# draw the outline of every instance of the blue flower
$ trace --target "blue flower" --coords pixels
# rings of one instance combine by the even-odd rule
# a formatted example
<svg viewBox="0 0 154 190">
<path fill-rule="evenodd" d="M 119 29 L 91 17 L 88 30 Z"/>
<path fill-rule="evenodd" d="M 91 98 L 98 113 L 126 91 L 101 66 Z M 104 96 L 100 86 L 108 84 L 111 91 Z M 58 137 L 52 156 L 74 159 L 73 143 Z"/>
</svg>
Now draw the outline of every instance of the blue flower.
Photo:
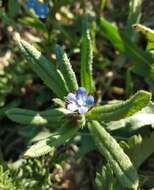
<svg viewBox="0 0 154 190">
<path fill-rule="evenodd" d="M 32 9 L 30 8 L 35 8 L 35 5 L 39 2 L 36 0 L 29 0 L 29 2 L 28 0 L 26 4 L 27 8 Z"/>
<path fill-rule="evenodd" d="M 38 16 L 40 18 L 45 19 L 47 17 L 48 11 L 48 4 L 46 3 L 38 3 L 34 6 L 36 7 L 34 8 L 36 16 Z"/>
<path fill-rule="evenodd" d="M 48 4 L 44 2 L 45 3 L 38 2 L 38 0 L 28 0 L 26 4 L 27 8 L 32 9 L 30 8 L 34 9 L 35 13 L 36 16 L 40 18 L 45 19 L 47 17 L 48 11 Z"/>
<path fill-rule="evenodd" d="M 80 87 L 75 94 L 73 93 L 69 93 L 66 98 L 67 105 L 66 106 L 68 110 L 72 112 L 77 111 L 82 115 L 82 114 L 86 113 L 93 104 L 94 102 L 94 97 L 90 95 L 88 97 L 87 94 L 86 89 L 84 87 Z"/>
</svg>

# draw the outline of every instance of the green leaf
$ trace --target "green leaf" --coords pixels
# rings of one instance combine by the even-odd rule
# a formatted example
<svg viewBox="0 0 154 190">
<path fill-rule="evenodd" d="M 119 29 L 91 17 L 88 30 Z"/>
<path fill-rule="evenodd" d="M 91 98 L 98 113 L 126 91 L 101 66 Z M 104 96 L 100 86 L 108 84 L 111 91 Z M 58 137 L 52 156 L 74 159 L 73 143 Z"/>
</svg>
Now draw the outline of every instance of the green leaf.
<svg viewBox="0 0 154 190">
<path fill-rule="evenodd" d="M 29 141 L 33 143 L 36 142 L 40 141 L 52 136 L 52 133 L 48 130 L 44 130 L 42 131 L 41 131 L 34 136 L 34 137 Z"/>
<path fill-rule="evenodd" d="M 82 53 L 81 62 L 81 86 L 85 87 L 87 89 L 88 93 L 90 93 L 94 92 L 95 87 L 94 86 L 93 75 L 92 71 L 93 55 L 92 40 L 91 42 L 90 32 L 88 28 L 86 27 L 88 26 L 84 27 L 82 35 L 82 50 L 81 55 Z"/>
<path fill-rule="evenodd" d="M 132 29 L 132 25 L 135 23 L 139 23 L 141 16 L 142 12 L 141 11 L 143 0 L 129 0 L 129 11 L 126 30 L 127 35 L 131 36 L 133 33 Z"/>
<path fill-rule="evenodd" d="M 154 133 L 153 131 L 150 135 L 143 138 L 142 139 L 141 143 L 137 144 L 132 150 L 130 150 L 129 154 L 131 158 L 132 161 L 136 167 L 137 168 L 139 168 L 144 161 L 154 152 Z"/>
<path fill-rule="evenodd" d="M 67 56 L 67 55 L 59 45 L 56 45 L 56 53 L 57 63 L 58 67 L 62 73 L 66 82 L 67 86 L 69 90 L 69 92 L 74 92 L 78 89 L 78 85 L 76 77 L 71 65 L 71 64 Z"/>
<path fill-rule="evenodd" d="M 136 113 L 130 117 L 122 119 L 118 121 L 113 121 L 108 123 L 107 129 L 110 130 L 116 130 L 121 128 L 125 129 L 124 128 L 128 129 L 129 133 L 130 132 L 137 130 L 142 127 L 145 126 L 151 125 L 153 129 L 154 127 L 154 103 L 150 102 L 147 106 L 140 111 Z"/>
<path fill-rule="evenodd" d="M 64 108 L 57 108 L 50 110 L 39 112 L 34 111 L 25 109 L 15 108 L 9 109 L 6 113 L 9 119 L 10 119 L 18 123 L 25 124 L 29 125 L 29 124 L 38 126 L 45 125 L 55 124 L 56 126 L 56 123 L 62 121 L 65 115 L 69 113 L 69 111 Z"/>
<path fill-rule="evenodd" d="M 101 170 L 99 169 L 96 174 L 96 178 L 95 181 L 97 189 L 98 190 L 112 190 L 113 180 L 113 173 L 111 169 L 109 164 L 106 164 L 108 165 L 102 167 Z"/>
<path fill-rule="evenodd" d="M 90 135 L 88 134 L 86 134 L 82 133 L 80 147 L 75 156 L 76 156 L 76 159 L 80 159 L 79 158 L 84 156 L 91 151 L 93 151 L 96 147 L 94 141 Z"/>
<path fill-rule="evenodd" d="M 99 14 L 100 16 L 103 12 L 105 6 L 107 2 L 106 0 L 100 0 L 99 3 L 99 8 L 98 6 L 99 10 Z"/>
<path fill-rule="evenodd" d="M 31 17 L 33 16 L 29 17 L 25 17 L 21 19 L 17 20 L 22 24 L 23 24 L 27 26 L 30 26 L 37 29 L 37 30 L 45 32 L 47 31 L 46 25 L 42 22 L 41 22 L 39 18 L 35 17 Z"/>
<path fill-rule="evenodd" d="M 135 28 L 136 31 L 140 32 L 144 35 L 147 40 L 147 45 L 146 50 L 150 50 L 154 49 L 154 30 L 151 29 L 143 25 L 139 24 L 135 24 L 134 23 L 133 28 Z"/>
<path fill-rule="evenodd" d="M 124 42 L 125 51 L 127 55 L 134 59 L 135 59 L 136 62 L 137 60 L 140 65 L 143 64 L 147 67 L 151 68 L 150 67 L 150 65 L 153 61 L 149 56 L 149 54 L 145 53 L 142 49 L 138 48 L 134 43 L 135 42 L 131 42 L 131 41 L 125 34 L 121 32 L 120 34 L 122 39 Z"/>
<path fill-rule="evenodd" d="M 48 154 L 49 152 L 53 154 L 54 154 L 55 148 L 55 147 L 50 144 L 49 146 L 49 141 L 50 143 L 51 141 L 55 142 L 58 137 L 54 137 L 53 135 L 52 139 L 50 136 L 50 141 L 49 140 L 49 138 L 44 140 L 42 140 L 37 143 L 33 145 L 25 152 L 24 156 L 31 157 L 35 158 L 38 157 Z"/>
<path fill-rule="evenodd" d="M 151 93 L 141 90 L 127 100 L 122 102 L 107 105 L 99 106 L 95 107 L 88 112 L 86 114 L 86 118 L 92 120 L 90 119 L 94 120 L 105 121 L 105 122 L 114 121 L 130 116 L 139 111 L 146 106 L 149 102 L 151 98 Z"/>
<path fill-rule="evenodd" d="M 132 70 L 133 72 L 138 74 L 144 77 L 146 81 L 147 81 L 149 85 L 153 86 L 154 82 L 154 62 L 152 58 L 149 53 L 145 52 L 141 49 L 136 46 L 125 34 L 121 33 L 120 33 L 122 38 L 124 42 L 125 48 L 125 52 L 128 57 L 129 58 L 134 61 L 135 64 L 132 66 Z"/>
<path fill-rule="evenodd" d="M 45 139 L 40 141 L 37 143 L 33 145 L 26 151 L 24 155 L 30 157 L 38 157 L 46 154 L 52 151 L 54 151 L 54 148 L 60 145 L 64 144 L 73 137 L 76 133 L 78 129 L 78 127 L 74 125 L 74 123 L 69 122 L 65 122 L 61 128 L 56 132 L 54 133 L 49 137 Z"/>
<path fill-rule="evenodd" d="M 0 189 L 7 190 L 14 190 L 21 189 L 17 183 L 17 180 L 14 176 L 13 178 L 13 174 L 14 174 L 16 173 L 12 171 L 14 170 L 8 169 L 8 168 L 5 162 L 4 164 L 4 161 L 1 161 L 2 163 L 0 165 Z"/>
<path fill-rule="evenodd" d="M 105 36 L 114 46 L 117 49 L 122 53 L 126 53 L 125 54 L 129 59 L 133 61 L 134 64 L 132 68 L 133 72 L 134 72 L 144 77 L 148 83 L 149 85 L 153 86 L 154 82 L 154 66 L 152 56 L 149 55 L 149 53 L 145 52 L 141 49 L 136 46 L 138 45 L 135 45 L 125 33 L 121 32 L 119 32 L 116 26 L 114 26 L 108 21 L 103 18 L 101 18 L 99 22 L 99 25 L 102 31 L 102 32 Z"/>
<path fill-rule="evenodd" d="M 14 18 L 17 14 L 19 10 L 20 6 L 19 5 L 19 1 L 18 0 L 14 1 L 15 0 L 10 0 L 8 1 L 9 15 L 10 17 Z"/>
<path fill-rule="evenodd" d="M 46 127 L 45 126 L 41 127 L 38 127 L 30 125 L 28 126 L 23 127 L 25 126 L 23 126 L 18 128 L 18 134 L 22 137 L 20 138 L 24 138 L 25 142 L 29 143 L 30 141 L 31 143 L 31 139 L 35 137 L 38 133 L 41 129 L 42 131 L 42 128 L 46 129 Z M 59 124 L 58 128 L 60 126 Z"/>
<path fill-rule="evenodd" d="M 54 104 L 60 107 L 64 107 L 65 109 L 65 102 L 62 100 L 58 98 L 53 98 L 52 100 Z"/>
<path fill-rule="evenodd" d="M 103 165 L 103 166 L 100 171 L 100 169 L 99 169 L 96 174 L 96 178 L 95 181 L 97 188 L 97 190 L 121 190 L 125 189 L 123 187 L 114 175 L 112 170 L 109 164 L 109 163 L 105 165 Z"/>
<path fill-rule="evenodd" d="M 123 45 L 123 40 L 122 40 L 119 32 L 116 26 L 115 26 L 105 19 L 106 18 L 101 17 L 99 21 L 99 25 L 101 30 L 105 36 L 110 42 L 111 40 L 111 42 L 115 48 L 119 50 L 120 52 L 124 52 L 125 50 L 124 43 Z"/>
<path fill-rule="evenodd" d="M 129 187 L 127 188 L 137 189 L 138 185 L 138 177 L 136 169 L 133 166 L 129 158 L 124 152 L 123 150 L 113 137 L 96 121 L 93 121 L 89 122 L 89 129 L 91 133 L 92 137 L 93 137 L 100 152 L 106 159 L 110 165 L 114 173 L 119 181 L 123 187 Z"/>
<path fill-rule="evenodd" d="M 20 102 L 21 104 L 21 99 L 16 99 L 11 102 L 7 104 L 1 108 L 0 109 L 0 115 L 1 119 L 2 117 L 6 116 L 5 113 L 7 110 L 17 106 L 19 106 Z"/>
<path fill-rule="evenodd" d="M 44 82 L 59 98 L 63 98 L 68 94 L 68 90 L 66 86 L 66 84 L 62 75 L 59 70 L 56 69 L 55 65 L 54 65 L 47 60 L 40 52 L 27 42 L 23 40 L 22 41 L 18 35 L 16 37 L 16 41 L 17 41 L 21 51 L 24 56 L 28 62 L 31 67 L 38 75 Z"/>
</svg>

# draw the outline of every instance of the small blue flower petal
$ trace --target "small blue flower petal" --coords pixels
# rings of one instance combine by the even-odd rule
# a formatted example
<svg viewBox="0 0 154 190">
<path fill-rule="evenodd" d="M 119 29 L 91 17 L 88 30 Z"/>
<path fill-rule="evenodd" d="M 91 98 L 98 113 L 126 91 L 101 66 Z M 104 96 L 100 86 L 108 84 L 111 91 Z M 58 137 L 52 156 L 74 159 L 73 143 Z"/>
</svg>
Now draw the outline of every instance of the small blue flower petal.
<svg viewBox="0 0 154 190">
<path fill-rule="evenodd" d="M 86 99 L 86 104 L 90 106 L 91 105 L 94 103 L 94 97 L 90 95 L 91 96 L 87 96 Z"/>
<path fill-rule="evenodd" d="M 69 93 L 66 98 L 68 102 L 73 103 L 71 102 L 76 102 L 76 98 L 77 99 L 75 94 L 71 93 Z"/>
<path fill-rule="evenodd" d="M 30 8 L 28 9 L 33 8 L 34 8 L 37 3 L 38 3 L 37 0 L 29 0 L 29 2 L 28 0 L 26 4 L 27 8 Z"/>
<path fill-rule="evenodd" d="M 80 107 L 79 106 L 78 110 L 81 115 L 87 112 L 88 111 L 88 107 L 84 106 Z"/>
<path fill-rule="evenodd" d="M 38 3 L 36 4 L 34 10 L 35 8 L 35 12 L 36 16 L 38 16 L 40 18 L 45 19 L 47 17 L 48 11 L 48 4 L 46 3 Z"/>
<path fill-rule="evenodd" d="M 86 89 L 84 87 L 80 87 L 77 92 L 77 95 L 82 95 L 80 96 L 85 95 L 86 95 Z"/>
<path fill-rule="evenodd" d="M 79 106 L 83 106 L 85 102 L 83 96 L 77 96 L 77 103 Z"/>
<path fill-rule="evenodd" d="M 78 111 L 78 107 L 75 103 L 71 103 L 67 105 L 67 109 L 72 112 L 76 111 L 77 109 Z"/>
<path fill-rule="evenodd" d="M 66 105 L 67 109 L 71 111 L 71 112 L 78 111 L 81 115 L 87 112 L 94 102 L 94 97 L 92 96 L 87 96 L 86 93 L 86 89 L 84 87 L 80 87 L 75 94 L 73 93 L 69 93 L 67 97 L 66 98 Z"/>
</svg>

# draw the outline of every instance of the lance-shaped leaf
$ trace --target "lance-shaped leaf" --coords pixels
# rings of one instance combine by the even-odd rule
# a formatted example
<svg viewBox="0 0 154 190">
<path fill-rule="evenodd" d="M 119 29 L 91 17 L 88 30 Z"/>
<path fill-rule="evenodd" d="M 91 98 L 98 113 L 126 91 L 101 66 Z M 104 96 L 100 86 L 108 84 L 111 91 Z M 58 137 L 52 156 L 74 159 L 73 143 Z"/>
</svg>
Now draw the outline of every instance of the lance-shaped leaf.
<svg viewBox="0 0 154 190">
<path fill-rule="evenodd" d="M 65 115 L 69 113 L 69 111 L 64 108 L 58 108 L 50 110 L 39 112 L 34 111 L 25 109 L 15 108 L 9 109 L 6 113 L 9 119 L 10 119 L 16 122 L 23 124 L 29 124 L 39 126 L 49 124 L 54 124 L 61 121 Z"/>
<path fill-rule="evenodd" d="M 129 117 L 116 121 L 109 122 L 107 125 L 107 129 L 112 131 L 115 130 L 120 129 L 122 131 L 126 131 L 127 134 L 131 134 L 130 133 L 135 131 L 145 126 L 147 126 L 151 125 L 152 128 L 154 128 L 154 103 L 152 102 L 150 102 L 147 106 L 140 111 Z"/>
<path fill-rule="evenodd" d="M 58 67 L 62 73 L 67 84 L 67 86 L 69 90 L 69 92 L 74 92 L 78 89 L 78 85 L 76 77 L 71 65 L 71 64 L 67 56 L 67 55 L 59 45 L 56 45 L 56 53 L 57 63 Z"/>
<path fill-rule="evenodd" d="M 106 105 L 94 107 L 92 110 L 86 113 L 86 118 L 96 120 L 108 122 L 110 121 L 114 121 L 130 116 L 139 111 L 146 106 L 149 102 L 151 98 L 151 93 L 141 90 L 134 95 L 128 99 L 128 100 L 117 103 Z"/>
<path fill-rule="evenodd" d="M 63 98 L 67 95 L 68 92 L 66 84 L 62 75 L 56 68 L 55 65 L 54 65 L 47 59 L 35 48 L 27 42 L 23 40 L 22 41 L 18 35 L 16 35 L 16 38 L 15 38 L 18 43 L 19 46 L 22 53 L 28 62 L 31 67 L 38 75 L 44 82 L 58 97 Z"/>
<path fill-rule="evenodd" d="M 128 188 L 137 189 L 138 185 L 138 176 L 136 170 L 133 166 L 129 158 L 124 152 L 123 150 L 113 137 L 96 121 L 92 121 L 90 122 L 89 123 L 89 129 L 91 133 L 92 137 L 93 137 L 100 152 L 106 159 L 109 163 L 114 173 L 121 184 L 123 186 Z"/>
<path fill-rule="evenodd" d="M 44 32 L 48 31 L 47 30 L 46 26 L 44 22 L 40 22 L 42 21 L 37 17 L 33 16 L 35 17 L 29 16 L 31 17 L 24 17 L 23 19 L 23 17 L 17 20 L 22 24 L 28 26 L 30 26 L 38 30 L 39 31 Z"/>
<path fill-rule="evenodd" d="M 49 137 L 45 139 L 40 141 L 37 143 L 33 145 L 26 151 L 24 155 L 30 157 L 38 157 L 46 154 L 54 150 L 54 148 L 60 145 L 67 143 L 76 133 L 78 129 L 78 128 L 74 123 L 70 122 L 65 122 L 61 128 L 56 132 L 54 133 Z"/>
<path fill-rule="evenodd" d="M 85 87 L 87 89 L 88 93 L 90 93 L 94 92 L 94 86 L 92 70 L 93 56 L 93 51 L 92 44 L 90 36 L 90 32 L 88 28 L 86 27 L 84 27 L 82 35 L 82 50 L 81 55 L 82 53 L 81 62 L 81 86 Z"/>
<path fill-rule="evenodd" d="M 102 17 L 100 17 L 99 24 L 101 30 L 105 36 L 110 42 L 111 40 L 111 42 L 115 48 L 116 48 L 121 52 L 125 52 L 125 48 L 119 32 L 117 27 L 115 26 L 104 18 Z"/>
</svg>

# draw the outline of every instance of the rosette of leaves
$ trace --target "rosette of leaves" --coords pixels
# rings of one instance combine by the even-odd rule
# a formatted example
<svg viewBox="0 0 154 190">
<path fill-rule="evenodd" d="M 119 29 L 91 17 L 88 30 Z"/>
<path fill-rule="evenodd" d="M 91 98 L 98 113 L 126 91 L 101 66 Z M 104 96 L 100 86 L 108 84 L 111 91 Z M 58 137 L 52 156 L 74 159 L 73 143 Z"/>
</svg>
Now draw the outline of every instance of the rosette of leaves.
<svg viewBox="0 0 154 190">
<path fill-rule="evenodd" d="M 61 106 L 58 108 L 54 108 L 50 110 L 39 112 L 17 108 L 11 109 L 7 111 L 7 116 L 12 120 L 19 123 L 31 125 L 53 125 L 57 127 L 56 131 L 46 136 L 43 135 L 37 138 L 37 142 L 28 148 L 24 155 L 28 157 L 36 157 L 44 155 L 50 152 L 54 152 L 59 145 L 67 143 L 71 139 L 78 134 L 79 129 L 84 126 L 88 126 L 89 134 L 94 141 L 98 150 L 106 159 L 111 170 L 120 184 L 121 184 L 123 188 L 137 189 L 139 184 L 138 175 L 136 170 L 131 161 L 116 140 L 112 137 L 101 123 L 105 123 L 122 119 L 132 115 L 139 111 L 147 105 L 151 98 L 151 93 L 141 90 L 125 101 L 122 101 L 111 104 L 101 105 L 95 105 L 85 113 L 81 115 L 77 112 L 71 112 L 65 108 L 64 103 L 65 98 L 69 92 L 75 93 L 78 89 L 78 83 L 70 62 L 66 54 L 60 46 L 56 47 L 57 64 L 53 64 L 34 47 L 27 42 L 21 39 L 20 36 L 16 36 L 16 40 L 23 55 L 33 70 L 54 93 L 59 98 L 55 101 Z M 82 56 L 81 61 L 81 84 L 90 94 L 95 95 L 94 80 L 93 81 L 92 68 L 93 52 L 91 42 L 90 31 L 88 27 L 85 27 L 83 31 L 82 40 L 82 48 L 81 52 Z"/>
</svg>

